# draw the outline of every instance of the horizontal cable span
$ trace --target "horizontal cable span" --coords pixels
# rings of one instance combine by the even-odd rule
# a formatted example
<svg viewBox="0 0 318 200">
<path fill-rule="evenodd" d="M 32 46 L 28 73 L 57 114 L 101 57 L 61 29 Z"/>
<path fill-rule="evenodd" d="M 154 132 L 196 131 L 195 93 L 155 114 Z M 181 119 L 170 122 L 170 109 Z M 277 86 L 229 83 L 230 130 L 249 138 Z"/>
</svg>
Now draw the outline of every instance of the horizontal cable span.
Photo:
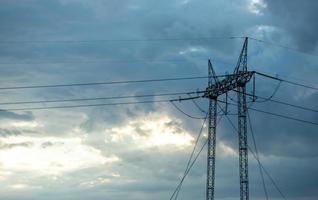
<svg viewBox="0 0 318 200">
<path fill-rule="evenodd" d="M 113 81 L 105 82 L 101 82 L 81 83 L 77 83 L 63 84 L 43 85 L 38 85 L 22 86 L 2 87 L 0 87 L 0 90 L 5 90 L 24 89 L 30 89 L 45 88 L 49 88 L 68 87 L 87 86 L 100 85 L 104 85 L 123 84 L 142 83 L 153 82 L 158 82 L 177 81 L 188 80 L 205 79 L 209 77 L 205 76 L 194 76 L 192 77 L 182 77 L 170 78 L 154 79 L 134 80 Z"/>
<path fill-rule="evenodd" d="M 159 60 L 161 59 L 156 60 L 146 59 L 133 59 L 129 60 L 127 59 L 125 60 L 76 60 L 78 61 L 72 60 L 56 60 L 46 61 L 44 60 L 36 62 L 32 61 L 18 62 L 0 62 L 0 65 L 32 65 L 51 64 L 96 64 L 115 63 L 184 63 L 189 62 L 192 60 L 182 59 L 169 59 L 163 60 L 165 59 Z M 208 60 L 208 57 L 191 57 L 191 59 L 195 58 L 197 60 L 204 61 Z"/>
<path fill-rule="evenodd" d="M 39 110 L 58 109 L 76 108 L 87 107 L 92 107 L 111 106 L 124 105 L 143 104 L 158 103 L 163 102 L 167 102 L 180 101 L 180 98 L 174 98 L 176 99 L 171 99 L 153 100 L 138 101 L 124 102 L 106 103 L 92 104 L 88 104 L 70 105 L 52 106 L 33 107 L 25 108 L 16 108 L 4 109 L 0 110 L 0 112 L 7 111 L 26 111 Z M 192 99 L 201 98 L 199 97 L 193 97 L 191 98 L 186 98 L 190 100 Z"/>
<path fill-rule="evenodd" d="M 86 101 L 105 100 L 119 99 L 138 98 L 154 97 L 165 96 L 172 96 L 190 94 L 198 94 L 195 92 L 175 92 L 173 93 L 169 93 L 149 94 L 137 95 L 117 96 L 101 97 L 83 98 L 79 98 L 65 99 L 47 100 L 27 101 L 6 102 L 0 102 L 0 105 L 12 105 L 29 104 L 48 103 L 52 103 L 69 102 Z"/>
<path fill-rule="evenodd" d="M 254 96 L 253 94 L 249 93 L 243 93 L 246 95 L 251 97 L 255 97 L 257 99 L 261 99 L 266 100 L 263 102 L 268 101 L 270 101 L 275 103 L 284 105 L 297 108 L 300 109 L 308 111 L 317 112 L 318 114 L 318 110 L 315 109 L 302 106 L 289 103 L 283 101 L 275 100 L 277 99 L 268 98 L 256 95 Z M 232 91 L 238 92 L 240 91 L 234 90 Z"/>
<path fill-rule="evenodd" d="M 267 78 L 279 81 L 288 83 L 294 85 L 302 87 L 309 89 L 316 90 L 318 90 L 318 88 L 316 87 L 311 86 L 296 82 L 280 78 L 276 77 L 266 74 L 259 72 L 254 72 L 257 74 Z"/>
<path fill-rule="evenodd" d="M 23 40 L 17 40 L 3 41 L 5 40 L 0 41 L 0 44 L 23 44 L 42 43 L 70 43 L 68 44 L 77 43 L 89 43 L 110 42 L 150 42 L 171 41 L 190 41 L 211 40 L 223 40 L 240 39 L 245 37 L 233 36 L 227 36 L 229 37 L 221 36 L 216 36 L 214 37 L 206 37 L 186 38 L 180 38 L 176 37 L 172 38 L 143 38 L 137 39 L 139 38 L 133 39 L 103 39 L 83 40 Z"/>
<path fill-rule="evenodd" d="M 316 122 L 309 121 L 297 118 L 292 117 L 285 115 L 280 114 L 278 113 L 274 113 L 262 110 L 261 110 L 254 108 L 250 108 L 252 107 L 248 108 L 248 109 L 253 111 L 262 113 L 278 117 L 287 119 L 300 122 L 309 124 L 318 126 L 318 123 Z M 216 100 L 221 103 L 226 103 L 230 105 L 237 106 L 237 104 L 227 102 L 220 100 Z"/>
<path fill-rule="evenodd" d="M 318 56 L 318 54 L 315 54 L 303 51 L 297 48 L 288 46 L 286 45 L 279 44 L 276 42 L 271 42 L 255 38 L 251 37 L 248 38 L 257 42 L 259 42 L 273 46 L 274 46 L 288 50 L 301 53 L 302 54 L 304 54 L 312 56 Z"/>
<path fill-rule="evenodd" d="M 91 104 L 72 105 L 58 106 L 37 107 L 23 108 L 4 109 L 0 110 L 1 111 L 28 111 L 39 110 L 58 109 L 76 108 L 87 107 L 96 107 L 107 106 L 126 105 L 141 104 L 145 104 L 161 102 L 169 102 L 173 100 L 177 101 L 179 99 L 168 99 L 164 100 L 157 100 L 139 101 L 125 102 L 109 103 Z"/>
</svg>

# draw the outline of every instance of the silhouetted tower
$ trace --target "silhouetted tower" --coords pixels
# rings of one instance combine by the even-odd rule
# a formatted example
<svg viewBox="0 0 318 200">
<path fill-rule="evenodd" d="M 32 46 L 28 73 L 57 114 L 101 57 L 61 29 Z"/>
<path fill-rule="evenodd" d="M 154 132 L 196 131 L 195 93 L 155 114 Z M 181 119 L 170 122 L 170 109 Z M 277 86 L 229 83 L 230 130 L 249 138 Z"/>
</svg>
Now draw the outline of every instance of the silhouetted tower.
<svg viewBox="0 0 318 200">
<path fill-rule="evenodd" d="M 247 116 L 246 96 L 246 85 L 251 79 L 254 74 L 254 71 L 247 71 L 247 60 L 248 38 L 245 38 L 244 44 L 235 69 L 233 74 L 229 74 L 222 80 L 218 80 L 210 59 L 208 62 L 208 70 L 209 74 L 208 85 L 205 92 L 204 97 L 209 98 L 209 109 L 208 132 L 208 142 L 207 165 L 206 200 L 214 200 L 215 178 L 215 159 L 216 137 L 217 104 L 219 96 L 226 94 L 226 99 L 228 91 L 237 91 L 238 119 L 239 147 L 239 160 L 240 182 L 240 200 L 249 200 L 248 173 L 248 163 L 247 128 L 247 123 L 246 118 Z"/>
<path fill-rule="evenodd" d="M 210 95 L 209 98 L 209 109 L 208 130 L 208 142 L 207 163 L 207 174 L 206 195 L 206 200 L 210 200 L 214 199 L 214 194 L 215 172 L 215 159 L 216 137 L 216 132 L 217 110 L 217 95 Z M 212 88 L 213 86 L 218 84 L 218 80 L 214 71 L 211 61 L 209 59 L 208 64 L 209 79 L 208 82 L 208 88 Z"/>
</svg>

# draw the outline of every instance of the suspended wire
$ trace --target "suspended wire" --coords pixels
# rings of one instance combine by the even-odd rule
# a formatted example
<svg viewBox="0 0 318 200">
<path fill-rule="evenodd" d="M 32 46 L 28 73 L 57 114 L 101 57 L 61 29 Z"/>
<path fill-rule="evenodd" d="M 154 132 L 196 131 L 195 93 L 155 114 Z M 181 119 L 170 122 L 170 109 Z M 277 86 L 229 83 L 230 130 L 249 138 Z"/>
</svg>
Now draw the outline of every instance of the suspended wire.
<svg viewBox="0 0 318 200">
<path fill-rule="evenodd" d="M 288 116 L 276 113 L 274 113 L 266 111 L 253 108 L 248 108 L 251 110 L 262 113 L 274 116 L 283 118 L 291 120 L 300 122 L 309 124 L 318 126 L 318 123 L 314 122 L 301 119 Z"/>
<path fill-rule="evenodd" d="M 279 104 L 288 106 L 304 110 L 313 112 L 317 112 L 318 114 L 318 110 L 311 108 L 298 105 L 293 104 L 286 102 L 281 101 L 274 99 L 269 99 L 265 97 L 260 96 L 251 94 L 249 93 L 244 93 L 248 96 L 254 97 L 252 96 L 254 96 L 259 99 L 263 99 L 267 101 L 273 102 Z M 234 90 L 234 91 L 239 92 L 239 91 Z"/>
<path fill-rule="evenodd" d="M 200 107 L 194 99 L 191 99 L 191 100 L 196 107 L 197 107 L 200 112 L 207 114 L 207 113 L 203 108 L 202 110 L 201 105 Z M 192 97 L 191 94 L 192 93 L 187 93 L 189 97 Z"/>
<path fill-rule="evenodd" d="M 68 44 L 79 43 L 90 43 L 111 42 L 151 42 L 172 41 L 190 41 L 211 40 L 219 40 L 217 39 L 223 40 L 240 39 L 245 37 L 234 36 L 230 36 L 226 37 L 222 36 L 216 36 L 214 37 L 207 37 L 187 38 L 180 38 L 176 37 L 172 38 L 159 38 L 129 39 L 105 39 L 85 40 L 27 40 L 21 41 L 23 40 L 17 41 L 18 40 L 3 41 L 5 40 L 0 41 L 0 44 L 20 44 L 45 43 L 64 43 Z"/>
<path fill-rule="evenodd" d="M 68 99 L 50 100 L 28 101 L 5 102 L 0 102 L 0 105 L 13 105 L 26 104 L 49 103 L 66 102 L 87 101 L 102 100 L 119 99 L 148 97 L 163 96 L 189 94 L 189 92 L 185 93 L 182 92 L 178 93 L 168 93 L 158 94 L 150 95 L 152 94 L 138 95 L 127 96 L 107 97 L 82 98 L 74 99 Z M 102 106 L 113 105 L 130 104 L 134 104 L 134 102 L 124 102 L 120 103 L 107 103 L 97 104 L 77 105 L 57 106 L 29 107 L 17 108 L 5 109 L 8 110 L 14 111 L 25 110 L 39 110 L 59 108 L 66 108 L 87 107 Z M 258 112 L 263 112 L 267 114 L 274 115 L 280 117 L 289 119 L 310 124 L 317 125 L 317 123 L 304 120 L 283 115 L 260 110 L 253 108 L 249 108 L 252 110 Z M 318 112 L 317 110 L 310 108 L 292 104 L 272 99 L 268 100 L 275 103 L 276 103 L 293 107 L 307 111 Z M 179 98 L 166 101 L 174 101 L 191 100 L 202 97 L 196 96 L 197 97 L 183 98 L 184 99 Z M 227 103 L 230 105 L 238 105 L 236 104 L 227 102 L 220 100 L 217 101 L 223 103 Z M 190 94 L 198 94 L 202 91 L 198 91 L 196 92 L 190 92 Z M 266 97 L 256 96 L 257 98 L 262 99 L 266 99 Z M 253 96 L 253 94 L 245 93 L 249 96 Z M 150 103 L 153 101 L 146 101 Z M 232 100 L 234 99 L 229 98 Z"/>
<path fill-rule="evenodd" d="M 200 129 L 199 133 L 197 137 L 193 148 L 188 161 L 182 178 L 179 185 L 177 187 L 174 192 L 170 198 L 170 200 L 175 196 L 175 198 L 176 200 L 179 193 L 181 186 L 185 178 L 190 165 L 195 152 L 196 148 L 198 144 L 198 142 L 202 134 L 204 126 L 206 122 L 208 115 L 207 113 L 206 115 Z"/>
<path fill-rule="evenodd" d="M 50 106 L 37 107 L 15 108 L 4 109 L 0 109 L 0 112 L 9 111 L 26 111 L 39 110 L 58 109 L 76 108 L 85 107 L 91 107 L 110 106 L 122 105 L 141 104 L 153 103 L 162 102 L 169 102 L 173 104 L 174 101 L 180 101 L 180 98 L 174 98 L 176 99 L 172 99 L 154 100 L 141 101 L 123 102 L 108 103 L 90 104 L 70 105 Z M 177 109 L 184 114 L 186 114 L 181 109 Z M 189 115 L 189 117 L 194 118 L 195 118 L 197 117 L 193 117 Z M 199 97 L 192 97 L 195 98 L 201 98 Z M 189 100 L 193 98 L 187 98 Z M 201 118 L 197 118 L 198 119 L 203 119 Z"/>
<path fill-rule="evenodd" d="M 277 42 L 271 42 L 255 38 L 251 37 L 248 37 L 248 38 L 257 42 L 263 43 L 266 44 L 273 46 L 274 46 L 288 50 L 301 53 L 304 54 L 314 56 L 318 56 L 317 54 L 315 54 L 303 51 L 297 48 L 292 47 L 276 43 Z"/>
<path fill-rule="evenodd" d="M 180 108 L 172 101 L 169 102 L 180 112 L 190 118 L 195 119 L 204 119 L 204 117 L 199 117 L 193 116 L 189 114 L 188 114 L 185 112 Z"/>
<path fill-rule="evenodd" d="M 186 173 L 183 177 L 186 177 L 195 163 L 197 159 L 206 145 L 207 145 L 208 140 L 206 140 L 204 144 L 202 146 L 194 159 L 190 165 Z M 177 190 L 180 190 L 183 183 L 185 178 L 182 178 L 182 179 L 178 185 L 179 188 L 180 186 L 180 189 Z M 170 198 L 170 200 L 173 198 L 174 197 Z"/>
<path fill-rule="evenodd" d="M 260 165 L 263 170 L 270 180 L 283 199 L 287 200 L 286 196 L 283 193 L 276 183 L 276 182 L 265 168 L 259 159 L 254 152 L 250 147 L 248 144 L 247 146 L 249 150 Z M 233 129 L 238 133 L 238 129 L 235 126 L 231 119 L 226 115 L 225 116 Z"/>
<path fill-rule="evenodd" d="M 256 95 L 249 93 L 244 93 L 246 95 L 252 97 L 256 97 L 257 99 L 261 99 L 266 100 L 261 102 L 262 103 L 268 101 L 273 102 L 279 104 L 288 106 L 300 109 L 313 112 L 317 112 L 318 114 L 318 110 L 311 108 L 298 105 L 292 104 L 287 102 L 281 101 L 274 99 L 266 97 L 264 97 Z M 239 93 L 243 93 L 241 92 L 237 90 L 232 90 Z M 230 99 L 234 102 L 234 101 L 231 97 Z M 257 103 L 260 103 L 260 101 L 257 101 Z M 273 97 L 275 96 L 270 96 Z"/>
<path fill-rule="evenodd" d="M 155 60 L 147 59 L 133 59 L 129 60 L 127 59 L 125 60 L 84 60 L 76 61 L 72 60 L 66 61 L 61 60 L 53 61 L 29 62 L 31 61 L 21 62 L 0 62 L 0 65 L 31 65 L 50 64 L 95 64 L 114 63 L 180 63 L 189 62 L 189 60 L 185 59 L 174 59 L 168 60 L 170 59 L 165 60 L 153 59 Z M 191 56 L 191 58 L 196 58 L 196 60 L 200 60 L 201 61 L 209 59 L 205 57 Z"/>
<path fill-rule="evenodd" d="M 317 110 L 310 108 L 297 105 L 296 105 L 289 103 L 276 100 L 272 99 L 269 101 L 274 102 L 279 104 L 286 105 L 292 107 L 298 108 L 303 110 L 315 112 L 318 112 L 318 110 Z"/>
<path fill-rule="evenodd" d="M 135 83 L 156 82 L 175 81 L 190 80 L 201 79 L 205 79 L 209 77 L 207 76 L 195 76 L 191 77 L 177 77 L 171 78 L 153 79 L 133 80 L 113 81 L 105 82 L 101 82 L 81 83 L 61 84 L 45 85 L 40 85 L 20 86 L 4 87 L 0 87 L 0 90 L 4 90 L 23 89 L 27 89 L 46 88 L 67 87 L 83 86 L 102 85 L 123 84 Z M 269 78 L 283 82 L 311 89 L 318 90 L 318 88 L 317 88 L 299 83 L 275 77 L 265 74 L 259 72 L 255 72 L 256 74 Z M 224 77 L 228 75 L 226 75 L 220 75 L 216 77 Z"/>
<path fill-rule="evenodd" d="M 295 76 L 280 74 L 267 71 L 262 70 L 262 71 L 257 70 L 257 72 L 269 75 L 273 77 L 282 78 L 283 78 L 296 81 L 297 83 L 298 81 L 305 84 L 313 85 L 316 85 L 317 83 L 317 82 L 310 80 L 302 78 Z"/>
<path fill-rule="evenodd" d="M 264 100 L 260 101 L 256 101 L 256 102 L 261 103 L 266 102 L 272 100 L 272 99 L 276 94 L 278 91 L 280 87 L 282 82 L 280 80 L 278 84 L 276 87 L 273 92 L 270 96 L 266 98 L 261 98 Z"/>
<path fill-rule="evenodd" d="M 47 100 L 27 101 L 6 102 L 0 102 L 0 105 L 10 105 L 29 104 L 50 103 L 70 102 L 82 101 L 86 101 L 105 100 L 120 99 L 133 98 L 137 98 L 154 97 L 167 96 L 171 96 L 180 95 L 189 94 L 189 92 L 177 92 L 173 93 L 169 93 L 149 94 L 138 95 L 118 96 L 101 97 L 83 98 L 79 98 L 65 99 Z M 190 93 L 194 94 L 197 92 L 191 92 Z"/>
<path fill-rule="evenodd" d="M 105 82 L 101 82 L 81 83 L 62 84 L 44 85 L 40 85 L 22 86 L 2 87 L 0 87 L 0 90 L 4 90 L 23 89 L 29 89 L 44 88 L 48 88 L 67 87 L 86 86 L 101 85 L 105 85 L 122 84 L 141 83 L 153 82 L 157 82 L 176 81 L 189 80 L 204 79 L 209 78 L 206 76 L 195 76 L 191 77 L 182 77 L 170 78 L 154 79 L 134 80 L 113 81 Z"/>
<path fill-rule="evenodd" d="M 249 124 L 250 131 L 252 136 L 253 145 L 254 145 L 255 154 L 258 159 L 257 160 L 260 173 L 262 181 L 263 188 L 266 199 L 267 200 L 269 199 L 267 190 L 264 178 L 264 176 L 260 161 L 260 159 L 257 146 L 255 137 L 252 125 L 250 116 L 247 108 L 247 116 Z"/>
<path fill-rule="evenodd" d="M 30 111 L 39 110 L 58 109 L 76 108 L 87 107 L 94 107 L 109 106 L 126 105 L 139 104 L 158 103 L 163 102 L 178 101 L 178 99 L 167 99 L 163 100 L 157 100 L 139 101 L 125 102 L 109 103 L 91 104 L 70 105 L 55 106 L 39 107 L 21 108 L 0 109 L 0 112 L 11 111 Z"/>
<path fill-rule="evenodd" d="M 318 88 L 316 87 L 311 86 L 296 82 L 285 79 L 280 78 L 276 77 L 266 74 L 259 72 L 254 72 L 257 74 L 267 78 L 279 81 L 288 83 L 294 85 L 302 87 L 309 89 L 316 90 L 318 91 Z"/>
<path fill-rule="evenodd" d="M 188 174 L 192 168 L 199 156 L 204 148 L 207 144 L 208 143 L 208 139 L 207 138 L 205 142 L 202 146 L 192 162 L 189 167 L 187 171 L 184 175 L 179 184 L 178 183 L 178 187 L 176 189 L 179 187 L 178 191 L 179 189 L 180 191 L 185 178 Z M 219 119 L 217 123 L 218 125 L 222 119 L 223 114 Z M 170 197 L 173 198 L 173 197 L 174 196 Z M 176 196 L 175 199 L 177 198 Z"/>
<path fill-rule="evenodd" d="M 316 122 L 309 121 L 301 119 L 288 116 L 277 113 L 268 112 L 268 111 L 261 110 L 254 108 L 250 108 L 248 109 L 253 111 L 262 113 L 274 116 L 287 119 L 300 122 L 304 123 L 318 126 L 318 123 Z M 237 104 L 227 102 L 220 100 L 216 100 L 219 102 L 224 103 L 228 103 L 230 105 L 237 106 Z"/>
</svg>

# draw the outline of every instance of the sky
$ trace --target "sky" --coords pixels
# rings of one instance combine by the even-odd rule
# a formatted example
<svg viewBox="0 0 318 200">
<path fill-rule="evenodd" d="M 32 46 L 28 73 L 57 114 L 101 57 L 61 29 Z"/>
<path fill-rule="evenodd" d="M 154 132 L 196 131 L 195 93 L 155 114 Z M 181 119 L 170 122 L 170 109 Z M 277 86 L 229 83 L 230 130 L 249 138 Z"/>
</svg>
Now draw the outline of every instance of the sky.
<svg viewBox="0 0 318 200">
<path fill-rule="evenodd" d="M 265 73 L 285 79 L 317 87 L 318 39 L 317 15 L 318 2 L 314 0 L 217 0 L 211 1 L 195 0 L 0 0 L 0 88 L 20 86 L 66 84 L 202 76 L 207 76 L 208 59 L 211 59 L 217 74 L 231 73 L 235 67 L 245 35 L 265 42 L 249 39 L 248 69 Z M 72 87 L 0 90 L 0 199 L 11 200 L 80 200 L 95 199 L 124 200 L 169 199 L 181 178 L 203 121 L 187 117 L 168 102 L 158 102 L 142 104 L 38 110 L 29 109 L 33 107 L 111 103 L 135 101 L 154 101 L 175 98 L 179 96 L 138 98 L 76 102 L 5 105 L 8 102 L 104 97 L 182 92 L 193 92 L 207 88 L 207 79 L 177 81 Z M 288 200 L 309 200 L 318 199 L 318 141 L 317 126 L 255 112 L 250 110 L 251 123 L 262 163 Z M 239 198 L 238 136 L 224 116 L 217 126 L 217 146 L 215 194 L 217 199 L 230 200 Z M 318 93 L 314 90 L 268 79 L 257 76 L 256 81 L 256 95 L 270 97 L 277 88 L 273 99 L 317 109 Z M 206 152 L 203 151 L 187 177 L 179 194 L 179 199 L 205 199 L 206 165 Z M 318 123 L 318 113 L 265 101 L 248 104 L 254 108 Z M 250 199 L 265 199 L 259 168 L 253 156 L 249 155 Z M 198 118 L 205 116 L 191 100 L 174 103 L 184 112 Z M 265 181 L 270 199 L 283 199 L 269 178 L 265 174 Z M 208 109 L 208 100 L 202 98 L 195 101 L 204 111 Z M 198 145 L 202 146 L 207 136 L 206 125 Z M 235 107 L 229 106 L 230 113 L 238 112 Z M 253 146 L 250 131 L 248 135 L 249 144 Z M 236 124 L 235 116 L 229 115 L 230 119 Z M 15 108 L 28 108 L 22 111 L 14 111 Z M 236 98 L 235 93 L 230 93 L 230 98 Z M 247 90 L 252 91 L 249 83 Z"/>
</svg>

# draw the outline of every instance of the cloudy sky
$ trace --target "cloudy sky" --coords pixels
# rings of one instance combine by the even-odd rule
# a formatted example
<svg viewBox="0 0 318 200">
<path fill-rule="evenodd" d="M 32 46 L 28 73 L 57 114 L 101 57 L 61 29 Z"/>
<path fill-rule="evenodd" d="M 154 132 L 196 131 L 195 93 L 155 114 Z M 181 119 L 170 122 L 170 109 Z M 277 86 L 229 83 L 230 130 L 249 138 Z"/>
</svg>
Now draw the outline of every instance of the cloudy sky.
<svg viewBox="0 0 318 200">
<path fill-rule="evenodd" d="M 247 36 L 270 42 L 266 43 L 250 40 L 248 68 L 290 80 L 317 87 L 318 40 L 317 15 L 318 1 L 314 0 L 159 0 L 0 0 L 0 87 L 78 83 L 198 76 L 207 76 L 207 59 L 211 58 L 217 74 L 223 74 L 233 70 L 243 42 L 240 38 L 228 39 L 233 36 Z M 68 105 L 111 103 L 133 101 L 154 101 L 178 97 L 155 97 L 75 102 L 10 105 L 3 103 L 12 102 L 154 94 L 173 92 L 191 92 L 206 88 L 206 79 L 181 81 L 54 88 L 0 90 L 0 199 L 13 200 L 73 200 L 100 199 L 121 200 L 168 199 L 179 182 L 203 121 L 185 116 L 168 103 L 160 103 L 64 109 L 13 111 L 10 109 Z M 284 119 L 251 111 L 250 115 L 262 163 L 288 199 L 312 200 L 318 198 L 318 139 L 317 126 Z M 237 145 L 237 135 L 224 117 L 219 124 L 217 134 L 216 198 L 230 200 L 239 198 L 239 183 Z M 202 153 L 184 183 L 179 197 L 186 200 L 205 199 L 206 151 Z M 274 98 L 282 101 L 317 109 L 318 95 L 317 91 L 282 83 Z M 318 123 L 318 114 L 269 102 L 255 103 L 251 107 Z M 265 199 L 257 162 L 250 155 L 249 159 L 250 185 L 250 196 L 254 199 Z M 279 83 L 265 78 L 256 77 L 257 95 L 267 97 L 271 95 Z M 186 113 L 201 118 L 205 115 L 191 102 L 175 102 Z M 270 199 L 282 199 L 269 178 L 264 176 Z M 207 99 L 200 99 L 196 103 L 207 111 Z M 203 137 L 199 142 L 200 147 L 206 139 L 206 128 Z M 236 109 L 230 106 L 230 112 L 235 113 Z M 229 116 L 235 124 L 235 116 Z"/>
</svg>

